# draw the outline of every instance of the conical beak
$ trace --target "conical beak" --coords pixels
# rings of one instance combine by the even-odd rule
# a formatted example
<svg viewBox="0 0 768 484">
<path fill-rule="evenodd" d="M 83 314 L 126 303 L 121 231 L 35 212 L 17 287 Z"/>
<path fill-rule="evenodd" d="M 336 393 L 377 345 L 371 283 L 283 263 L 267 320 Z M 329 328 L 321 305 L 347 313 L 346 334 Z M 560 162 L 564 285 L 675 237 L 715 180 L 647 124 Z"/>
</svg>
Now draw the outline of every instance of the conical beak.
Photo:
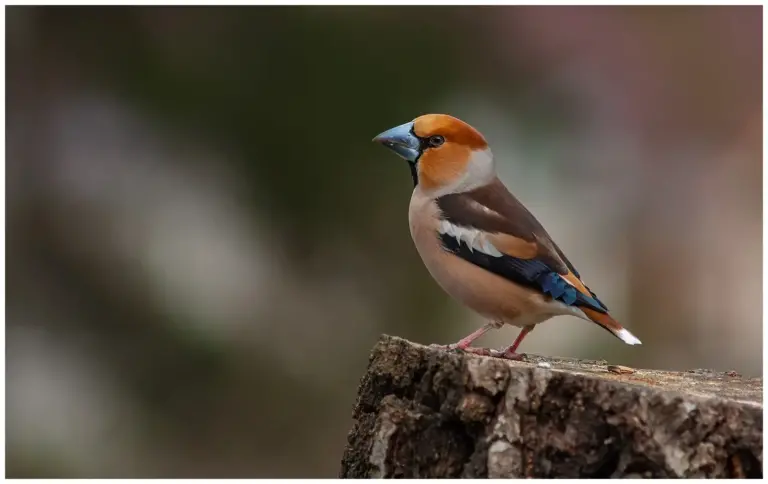
<svg viewBox="0 0 768 484">
<path fill-rule="evenodd" d="M 392 150 L 401 157 L 411 163 L 415 163 L 420 154 L 420 144 L 419 139 L 412 133 L 413 125 L 413 121 L 399 126 L 395 127 L 383 132 L 374 138 L 373 141 L 380 143 Z"/>
</svg>

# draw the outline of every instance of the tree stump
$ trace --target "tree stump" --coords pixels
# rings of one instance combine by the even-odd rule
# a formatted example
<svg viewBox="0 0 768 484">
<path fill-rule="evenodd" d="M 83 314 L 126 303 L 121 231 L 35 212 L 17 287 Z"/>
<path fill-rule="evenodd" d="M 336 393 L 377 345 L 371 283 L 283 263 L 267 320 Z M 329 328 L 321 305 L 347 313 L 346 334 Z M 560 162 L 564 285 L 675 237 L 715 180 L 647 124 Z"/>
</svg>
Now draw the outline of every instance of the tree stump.
<svg viewBox="0 0 768 484">
<path fill-rule="evenodd" d="M 375 345 L 360 385 L 353 416 L 355 420 L 342 461 L 340 478 L 406 477 L 411 478 L 463 477 L 468 478 L 583 478 L 762 477 L 762 378 L 746 379 L 733 372 L 701 370 L 678 372 L 610 367 L 604 362 L 530 356 L 524 361 L 509 361 L 418 345 L 399 338 L 385 336 Z"/>
</svg>

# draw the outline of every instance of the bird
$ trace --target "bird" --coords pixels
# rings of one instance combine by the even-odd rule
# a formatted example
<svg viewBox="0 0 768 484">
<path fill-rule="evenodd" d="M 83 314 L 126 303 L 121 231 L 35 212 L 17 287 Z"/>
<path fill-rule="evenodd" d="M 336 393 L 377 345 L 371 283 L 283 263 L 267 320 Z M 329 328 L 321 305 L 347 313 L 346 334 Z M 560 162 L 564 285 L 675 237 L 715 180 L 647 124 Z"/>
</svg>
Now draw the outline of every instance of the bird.
<svg viewBox="0 0 768 484">
<path fill-rule="evenodd" d="M 493 154 L 484 136 L 466 122 L 447 114 L 426 114 L 380 133 L 372 140 L 391 150 L 408 163 L 414 186 L 409 205 L 409 229 L 416 249 L 431 276 L 448 295 L 484 318 L 488 323 L 447 348 L 516 360 L 525 357 L 517 351 L 521 342 L 537 325 L 559 315 L 572 315 L 598 325 L 628 345 L 638 345 L 642 342 L 611 316 L 607 307 L 587 286 L 579 273 L 534 215 L 511 193 L 497 175 Z M 472 343 L 485 333 L 505 325 L 517 326 L 522 329 L 512 344 L 500 351 L 473 347 Z"/>
</svg>

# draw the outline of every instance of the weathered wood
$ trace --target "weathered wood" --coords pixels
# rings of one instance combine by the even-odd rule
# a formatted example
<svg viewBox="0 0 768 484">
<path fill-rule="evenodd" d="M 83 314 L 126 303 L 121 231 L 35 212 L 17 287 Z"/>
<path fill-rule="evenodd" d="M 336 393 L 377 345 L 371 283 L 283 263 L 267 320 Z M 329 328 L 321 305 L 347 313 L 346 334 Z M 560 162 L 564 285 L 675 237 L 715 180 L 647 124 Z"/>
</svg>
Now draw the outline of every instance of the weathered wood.
<svg viewBox="0 0 768 484">
<path fill-rule="evenodd" d="M 366 374 L 362 379 L 340 475 L 347 478 L 396 477 L 762 477 L 762 378 L 747 379 L 734 374 L 700 370 L 685 372 L 608 368 L 605 362 L 531 356 L 527 361 L 515 362 L 428 347 L 385 335 L 373 349 Z"/>
</svg>

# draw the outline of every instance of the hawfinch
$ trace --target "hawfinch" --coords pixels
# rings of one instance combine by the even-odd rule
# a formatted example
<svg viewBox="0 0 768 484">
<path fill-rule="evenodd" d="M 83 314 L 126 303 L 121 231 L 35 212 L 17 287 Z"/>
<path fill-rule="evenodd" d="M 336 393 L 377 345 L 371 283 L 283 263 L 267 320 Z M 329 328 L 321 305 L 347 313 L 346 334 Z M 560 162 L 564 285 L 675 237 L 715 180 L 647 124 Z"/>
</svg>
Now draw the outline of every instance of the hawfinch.
<svg viewBox="0 0 768 484">
<path fill-rule="evenodd" d="M 467 123 L 448 115 L 430 114 L 385 131 L 374 138 L 408 162 L 415 187 L 412 194 L 409 209 L 410 232 L 418 252 L 431 275 L 448 294 L 488 320 L 487 324 L 450 347 L 481 354 L 494 354 L 487 350 L 470 346 L 473 341 L 488 331 L 508 324 L 523 328 L 514 343 L 496 356 L 514 359 L 522 357 L 516 351 L 523 338 L 538 324 L 558 315 L 572 315 L 596 323 L 629 345 L 642 344 L 639 340 L 609 315 L 607 308 L 583 282 L 578 272 L 539 222 L 508 190 L 497 176 L 492 153 L 484 137 Z"/>
</svg>

